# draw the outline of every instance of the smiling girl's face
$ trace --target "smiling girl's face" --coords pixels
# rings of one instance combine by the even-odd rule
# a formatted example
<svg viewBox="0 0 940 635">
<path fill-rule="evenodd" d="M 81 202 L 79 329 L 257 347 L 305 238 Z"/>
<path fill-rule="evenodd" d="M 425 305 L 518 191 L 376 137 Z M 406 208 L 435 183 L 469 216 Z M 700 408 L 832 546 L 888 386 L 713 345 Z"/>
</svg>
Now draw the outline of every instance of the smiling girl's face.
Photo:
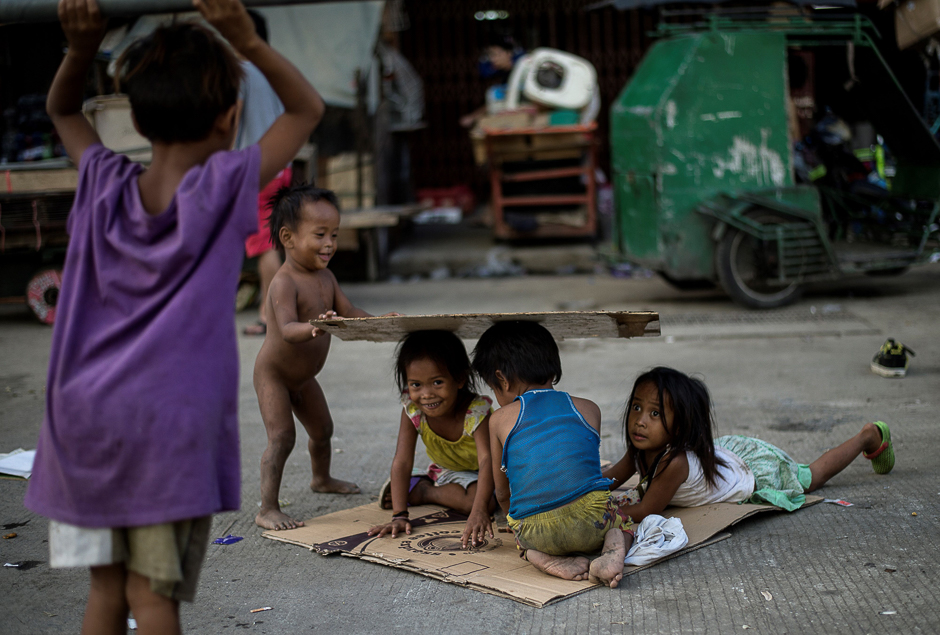
<svg viewBox="0 0 940 635">
<path fill-rule="evenodd" d="M 629 443 L 638 450 L 653 454 L 657 453 L 668 445 L 672 436 L 673 410 L 670 395 L 663 394 L 663 403 L 661 407 L 657 385 L 651 382 L 645 382 L 636 387 L 632 402 L 629 404 L 628 427 L 628 435 Z"/>
<path fill-rule="evenodd" d="M 427 417 L 431 418 L 448 416 L 453 412 L 457 404 L 460 391 L 467 382 L 455 380 L 446 368 L 440 366 L 432 360 L 424 358 L 413 361 L 406 367 L 407 388 L 409 397 Z"/>
</svg>

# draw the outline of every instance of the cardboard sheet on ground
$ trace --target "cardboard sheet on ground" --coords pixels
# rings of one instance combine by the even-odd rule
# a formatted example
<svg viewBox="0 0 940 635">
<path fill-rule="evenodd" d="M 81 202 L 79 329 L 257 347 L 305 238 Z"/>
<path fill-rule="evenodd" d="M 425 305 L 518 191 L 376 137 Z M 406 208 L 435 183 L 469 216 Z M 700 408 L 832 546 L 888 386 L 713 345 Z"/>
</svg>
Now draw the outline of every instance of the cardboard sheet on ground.
<svg viewBox="0 0 940 635">
<path fill-rule="evenodd" d="M 651 337 L 660 335 L 659 313 L 655 312 L 599 311 L 564 311 L 557 312 L 489 313 L 392 316 L 330 320 L 311 320 L 310 323 L 344 340 L 362 340 L 379 342 L 400 341 L 406 334 L 420 330 L 445 330 L 454 332 L 463 339 L 476 339 L 496 321 L 527 320 L 538 322 L 548 329 L 556 340 L 569 339 L 607 337 L 612 338 Z"/>
<path fill-rule="evenodd" d="M 340 554 L 410 571 L 446 582 L 461 585 L 540 608 L 598 586 L 590 582 L 567 581 L 544 574 L 520 558 L 511 534 L 500 533 L 477 548 L 466 550 L 461 549 L 460 539 L 465 523 L 465 517 L 436 506 L 411 506 L 412 534 L 380 538 L 367 536 L 368 528 L 389 521 L 389 512 L 371 504 L 307 520 L 304 527 L 283 531 L 267 531 L 262 534 L 266 538 L 306 547 L 323 555 Z M 725 529 L 754 514 L 779 509 L 768 505 L 723 503 L 695 508 L 668 508 L 663 515 L 667 517 L 679 517 L 689 538 L 688 545 L 681 551 L 644 566 L 624 568 L 625 576 L 729 537 Z M 806 506 L 819 502 L 821 497 L 807 496 Z"/>
</svg>

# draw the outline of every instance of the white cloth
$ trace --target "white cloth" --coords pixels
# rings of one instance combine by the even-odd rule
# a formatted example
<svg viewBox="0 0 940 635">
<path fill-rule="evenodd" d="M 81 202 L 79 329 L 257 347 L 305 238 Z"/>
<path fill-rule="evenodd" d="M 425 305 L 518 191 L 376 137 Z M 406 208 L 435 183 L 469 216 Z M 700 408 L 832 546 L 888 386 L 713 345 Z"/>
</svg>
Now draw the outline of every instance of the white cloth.
<svg viewBox="0 0 940 635">
<path fill-rule="evenodd" d="M 718 472 L 714 487 L 710 487 L 705 479 L 701 464 L 695 454 L 689 450 L 687 454 L 689 474 L 685 482 L 681 484 L 670 502 L 671 505 L 682 507 L 692 507 L 721 502 L 739 502 L 747 499 L 753 494 L 755 486 L 754 475 L 742 459 L 729 451 L 716 445 L 715 449 L 716 457 L 724 460 L 727 466 L 717 465 Z"/>
<path fill-rule="evenodd" d="M 679 518 L 667 518 L 657 515 L 649 515 L 637 527 L 635 539 L 624 560 L 625 565 L 641 566 L 659 560 L 680 550 L 688 544 L 688 537 Z"/>
<path fill-rule="evenodd" d="M 87 567 L 109 565 L 126 559 L 126 552 L 118 551 L 120 547 L 113 539 L 114 530 L 110 528 L 96 528 L 80 527 L 50 519 L 49 531 L 50 568 Z"/>
</svg>

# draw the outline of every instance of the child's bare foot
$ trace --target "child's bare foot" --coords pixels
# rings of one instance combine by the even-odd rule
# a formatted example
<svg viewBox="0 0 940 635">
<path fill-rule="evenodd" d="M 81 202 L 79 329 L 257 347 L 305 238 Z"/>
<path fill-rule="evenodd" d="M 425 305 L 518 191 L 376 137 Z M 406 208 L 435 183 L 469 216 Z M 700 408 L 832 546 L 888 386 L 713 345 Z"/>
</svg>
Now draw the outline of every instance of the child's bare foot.
<svg viewBox="0 0 940 635">
<path fill-rule="evenodd" d="M 590 561 L 586 557 L 560 556 L 552 556 L 529 548 L 525 554 L 525 559 L 538 569 L 550 575 L 564 579 L 579 581 L 588 579 Z"/>
<path fill-rule="evenodd" d="M 355 483 L 344 481 L 330 477 L 324 480 L 312 479 L 310 486 L 311 490 L 318 493 L 329 493 L 345 495 L 357 494 L 360 493 L 360 489 Z"/>
<path fill-rule="evenodd" d="M 279 510 L 260 511 L 256 517 L 255 521 L 257 525 L 263 528 L 271 530 L 286 530 L 304 526 L 304 522 L 293 519 Z"/>
<path fill-rule="evenodd" d="M 590 563 L 590 578 L 615 589 L 621 579 L 624 566 L 624 559 L 626 555 L 626 549 L 624 537 L 619 529 L 612 529 L 606 534 L 604 547 L 601 555 Z"/>
</svg>

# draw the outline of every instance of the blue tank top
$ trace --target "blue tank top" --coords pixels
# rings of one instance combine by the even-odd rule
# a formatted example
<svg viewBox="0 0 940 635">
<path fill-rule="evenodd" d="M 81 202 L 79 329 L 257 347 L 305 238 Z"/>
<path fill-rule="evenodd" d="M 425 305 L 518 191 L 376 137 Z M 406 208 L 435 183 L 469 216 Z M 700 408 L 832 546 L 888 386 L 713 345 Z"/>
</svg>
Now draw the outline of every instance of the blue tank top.
<svg viewBox="0 0 940 635">
<path fill-rule="evenodd" d="M 551 389 L 529 391 L 517 397 L 521 404 L 519 417 L 504 441 L 501 469 L 507 474 L 510 488 L 510 516 L 517 520 L 542 512 L 559 508 L 593 491 L 606 490 L 613 481 L 602 476 L 599 454 L 600 436 L 576 409 L 569 394 Z"/>
</svg>

